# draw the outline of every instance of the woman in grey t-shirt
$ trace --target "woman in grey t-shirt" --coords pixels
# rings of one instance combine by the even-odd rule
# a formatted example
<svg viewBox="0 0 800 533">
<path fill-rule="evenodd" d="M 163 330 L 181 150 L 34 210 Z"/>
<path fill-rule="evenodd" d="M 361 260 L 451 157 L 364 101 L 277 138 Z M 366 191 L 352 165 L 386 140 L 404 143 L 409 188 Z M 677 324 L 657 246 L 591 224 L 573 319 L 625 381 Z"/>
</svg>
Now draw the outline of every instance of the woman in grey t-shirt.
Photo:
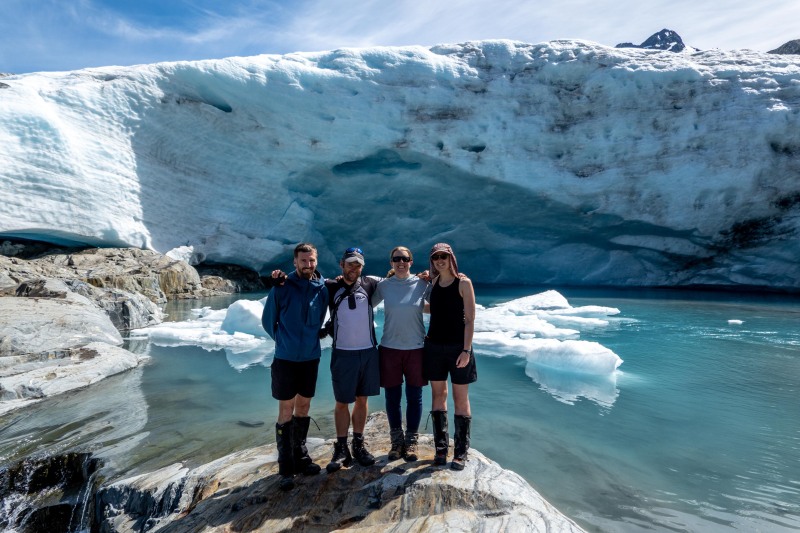
<svg viewBox="0 0 800 533">
<path fill-rule="evenodd" d="M 373 297 L 373 305 L 384 302 L 384 326 L 379 348 L 380 354 L 381 385 L 384 389 L 387 415 L 390 427 L 391 450 L 388 456 L 389 460 L 396 460 L 402 457 L 407 461 L 417 461 L 417 447 L 418 431 L 422 414 L 422 389 L 427 383 L 422 374 L 422 364 L 425 330 L 422 315 L 430 286 L 428 282 L 412 274 L 413 255 L 408 248 L 399 245 L 390 252 L 390 263 L 392 268 L 386 278 L 379 283 Z M 403 432 L 401 402 L 403 394 L 402 388 L 404 380 L 406 397 L 406 430 Z"/>
</svg>

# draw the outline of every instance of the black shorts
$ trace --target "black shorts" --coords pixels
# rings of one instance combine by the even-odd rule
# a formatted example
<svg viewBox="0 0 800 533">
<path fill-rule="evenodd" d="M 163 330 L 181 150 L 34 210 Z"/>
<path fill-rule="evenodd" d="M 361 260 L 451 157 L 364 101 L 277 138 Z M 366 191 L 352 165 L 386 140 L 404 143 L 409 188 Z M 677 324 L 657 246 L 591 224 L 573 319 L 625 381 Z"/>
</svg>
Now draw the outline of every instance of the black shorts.
<svg viewBox="0 0 800 533">
<path fill-rule="evenodd" d="M 342 403 L 353 403 L 357 396 L 374 396 L 380 394 L 380 375 L 379 356 L 377 348 L 370 348 L 362 350 L 347 350 L 333 349 L 331 357 L 331 375 L 335 401 Z"/>
<path fill-rule="evenodd" d="M 423 361 L 423 371 L 425 379 L 432 381 L 446 381 L 449 374 L 452 384 L 468 384 L 477 381 L 477 371 L 474 353 L 470 357 L 468 364 L 462 368 L 456 368 L 456 362 L 463 349 L 463 344 L 451 345 L 438 344 L 426 339 L 424 345 L 425 355 Z"/>
<path fill-rule="evenodd" d="M 307 398 L 313 398 L 315 394 L 319 363 L 319 359 L 297 362 L 275 358 L 271 365 L 272 387 L 272 397 L 280 401 L 293 400 L 297 394 Z"/>
</svg>

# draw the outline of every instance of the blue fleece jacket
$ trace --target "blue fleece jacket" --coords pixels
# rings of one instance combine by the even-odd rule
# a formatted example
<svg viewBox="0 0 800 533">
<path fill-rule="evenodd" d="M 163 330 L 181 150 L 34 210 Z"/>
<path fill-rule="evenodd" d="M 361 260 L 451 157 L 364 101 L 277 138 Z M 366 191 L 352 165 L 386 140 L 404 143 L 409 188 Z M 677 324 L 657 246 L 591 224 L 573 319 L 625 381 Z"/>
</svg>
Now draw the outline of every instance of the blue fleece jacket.
<svg viewBox="0 0 800 533">
<path fill-rule="evenodd" d="M 297 362 L 318 359 L 321 355 L 319 332 L 325 318 L 328 301 L 328 292 L 322 279 L 305 280 L 295 272 L 289 274 L 284 285 L 273 287 L 268 296 L 262 316 L 262 325 L 267 333 L 276 343 L 275 358 Z"/>
</svg>

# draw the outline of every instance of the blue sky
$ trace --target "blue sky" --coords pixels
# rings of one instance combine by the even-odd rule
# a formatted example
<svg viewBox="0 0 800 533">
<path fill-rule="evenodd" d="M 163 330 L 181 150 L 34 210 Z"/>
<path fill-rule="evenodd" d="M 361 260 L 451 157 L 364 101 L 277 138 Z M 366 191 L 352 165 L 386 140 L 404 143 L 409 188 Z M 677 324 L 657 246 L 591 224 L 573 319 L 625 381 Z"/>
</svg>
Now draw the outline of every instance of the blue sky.
<svg viewBox="0 0 800 533">
<path fill-rule="evenodd" d="M 534 43 L 563 38 L 583 39 L 612 46 L 625 40 L 638 44 L 663 27 L 677 31 L 688 45 L 700 48 L 771 50 L 790 40 L 800 38 L 800 2 L 793 0 L 637 0 L 480 0 L 217 0 L 3 0 L 0 21 L 0 72 L 21 73 L 43 70 L 71 70 L 94 66 L 134 64 L 335 49 L 341 47 L 451 43 L 472 40 L 505 38 Z"/>
</svg>

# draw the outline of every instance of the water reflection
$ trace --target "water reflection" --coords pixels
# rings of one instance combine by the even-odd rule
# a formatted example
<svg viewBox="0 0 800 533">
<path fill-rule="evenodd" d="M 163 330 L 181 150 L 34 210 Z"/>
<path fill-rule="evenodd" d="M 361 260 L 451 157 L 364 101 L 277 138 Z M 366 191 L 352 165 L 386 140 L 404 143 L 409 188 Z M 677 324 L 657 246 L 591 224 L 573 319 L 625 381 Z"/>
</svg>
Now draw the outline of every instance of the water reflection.
<svg viewBox="0 0 800 533">
<path fill-rule="evenodd" d="M 529 361 L 526 365 L 525 373 L 545 391 L 559 401 L 568 404 L 573 404 L 582 397 L 605 408 L 611 408 L 619 395 L 619 390 L 617 386 L 617 372 L 606 375 L 590 375 L 564 372 L 559 370 L 538 366 Z"/>
<path fill-rule="evenodd" d="M 254 349 L 241 351 L 237 351 L 229 348 L 225 349 L 226 358 L 231 367 L 237 370 L 243 370 L 251 366 L 259 364 L 270 368 L 273 359 L 274 351 L 274 346 L 270 345 L 263 345 Z"/>
</svg>

